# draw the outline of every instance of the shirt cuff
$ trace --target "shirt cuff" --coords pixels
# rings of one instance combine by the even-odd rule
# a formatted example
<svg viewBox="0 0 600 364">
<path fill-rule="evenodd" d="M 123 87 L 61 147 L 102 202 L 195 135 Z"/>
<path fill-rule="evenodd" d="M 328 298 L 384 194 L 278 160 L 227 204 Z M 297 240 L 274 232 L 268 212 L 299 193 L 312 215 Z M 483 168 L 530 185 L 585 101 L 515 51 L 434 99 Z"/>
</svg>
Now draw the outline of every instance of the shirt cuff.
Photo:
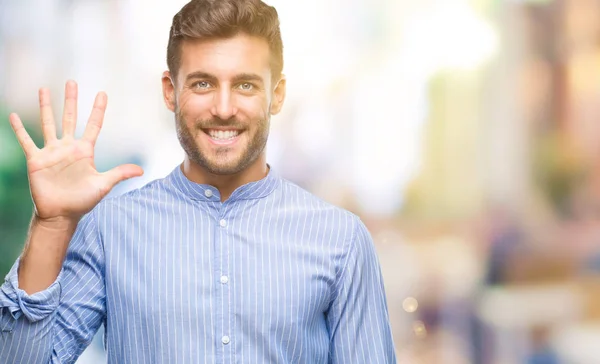
<svg viewBox="0 0 600 364">
<path fill-rule="evenodd" d="M 27 294 L 24 290 L 20 289 L 18 283 L 18 270 L 20 259 L 19 257 L 5 278 L 4 284 L 0 288 L 0 307 L 6 307 L 14 319 L 18 319 L 23 315 L 31 322 L 43 320 L 55 311 L 59 305 L 61 293 L 60 274 L 55 282 L 51 284 L 48 288 L 32 295 Z"/>
</svg>

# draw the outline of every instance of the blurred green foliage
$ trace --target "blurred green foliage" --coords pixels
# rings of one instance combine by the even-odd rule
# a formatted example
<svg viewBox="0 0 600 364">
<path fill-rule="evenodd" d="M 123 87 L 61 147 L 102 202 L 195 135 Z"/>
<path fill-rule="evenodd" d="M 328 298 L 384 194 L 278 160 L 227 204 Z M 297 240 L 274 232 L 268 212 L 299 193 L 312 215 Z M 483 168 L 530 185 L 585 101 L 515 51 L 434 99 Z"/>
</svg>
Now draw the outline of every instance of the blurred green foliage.
<svg viewBox="0 0 600 364">
<path fill-rule="evenodd" d="M 4 278 L 22 250 L 33 208 L 29 188 L 27 175 L 26 160 L 10 126 L 8 119 L 9 114 L 5 108 L 0 105 L 0 277 Z M 27 130 L 39 147 L 42 138 L 38 130 Z"/>
<path fill-rule="evenodd" d="M 550 202 L 553 209 L 562 217 L 566 218 L 570 214 L 569 207 L 570 200 L 583 181 L 586 172 L 589 168 L 584 164 L 580 154 L 575 143 L 564 134 L 557 131 L 552 131 L 544 134 L 537 138 L 534 149 L 533 162 L 532 168 L 535 181 L 543 193 L 545 198 Z"/>
</svg>

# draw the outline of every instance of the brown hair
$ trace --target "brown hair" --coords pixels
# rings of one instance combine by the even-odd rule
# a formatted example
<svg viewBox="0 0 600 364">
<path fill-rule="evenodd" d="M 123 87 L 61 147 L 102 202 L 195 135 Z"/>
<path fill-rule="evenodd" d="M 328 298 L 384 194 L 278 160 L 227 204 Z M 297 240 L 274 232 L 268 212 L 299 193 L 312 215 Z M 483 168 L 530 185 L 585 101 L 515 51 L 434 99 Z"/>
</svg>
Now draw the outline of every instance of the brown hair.
<svg viewBox="0 0 600 364">
<path fill-rule="evenodd" d="M 260 0 L 192 0 L 183 7 L 174 17 L 170 32 L 167 50 L 167 65 L 174 78 L 179 70 L 181 59 L 181 44 L 183 40 L 219 38 L 229 38 L 241 33 L 262 38 L 268 42 L 271 53 L 271 62 L 272 74 L 274 78 L 279 78 L 283 68 L 283 47 L 280 30 L 278 14 L 275 8 L 266 4 Z"/>
</svg>

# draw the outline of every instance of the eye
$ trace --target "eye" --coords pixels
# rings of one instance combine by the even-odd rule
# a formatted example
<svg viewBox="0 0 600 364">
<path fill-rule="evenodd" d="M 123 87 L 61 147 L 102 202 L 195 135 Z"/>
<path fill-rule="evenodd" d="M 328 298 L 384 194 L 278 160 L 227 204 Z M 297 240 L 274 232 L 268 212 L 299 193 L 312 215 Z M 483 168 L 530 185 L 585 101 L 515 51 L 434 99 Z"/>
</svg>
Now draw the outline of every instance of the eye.
<svg viewBox="0 0 600 364">
<path fill-rule="evenodd" d="M 193 88 L 197 90 L 205 90 L 211 87 L 211 85 L 209 82 L 205 81 L 198 81 L 193 84 Z"/>
<path fill-rule="evenodd" d="M 246 82 L 239 85 L 240 90 L 249 91 L 254 89 L 254 85 Z"/>
</svg>

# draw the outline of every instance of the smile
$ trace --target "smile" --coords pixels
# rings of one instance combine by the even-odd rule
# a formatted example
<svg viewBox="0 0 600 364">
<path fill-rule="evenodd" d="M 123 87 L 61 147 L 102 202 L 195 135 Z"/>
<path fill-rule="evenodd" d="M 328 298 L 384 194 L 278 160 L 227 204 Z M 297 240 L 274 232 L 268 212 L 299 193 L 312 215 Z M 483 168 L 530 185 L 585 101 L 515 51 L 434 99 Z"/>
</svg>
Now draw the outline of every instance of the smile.
<svg viewBox="0 0 600 364">
<path fill-rule="evenodd" d="M 239 136 L 242 132 L 239 130 L 226 130 L 208 129 L 203 131 L 209 136 L 209 140 L 213 143 L 219 145 L 230 145 L 236 142 Z"/>
</svg>

